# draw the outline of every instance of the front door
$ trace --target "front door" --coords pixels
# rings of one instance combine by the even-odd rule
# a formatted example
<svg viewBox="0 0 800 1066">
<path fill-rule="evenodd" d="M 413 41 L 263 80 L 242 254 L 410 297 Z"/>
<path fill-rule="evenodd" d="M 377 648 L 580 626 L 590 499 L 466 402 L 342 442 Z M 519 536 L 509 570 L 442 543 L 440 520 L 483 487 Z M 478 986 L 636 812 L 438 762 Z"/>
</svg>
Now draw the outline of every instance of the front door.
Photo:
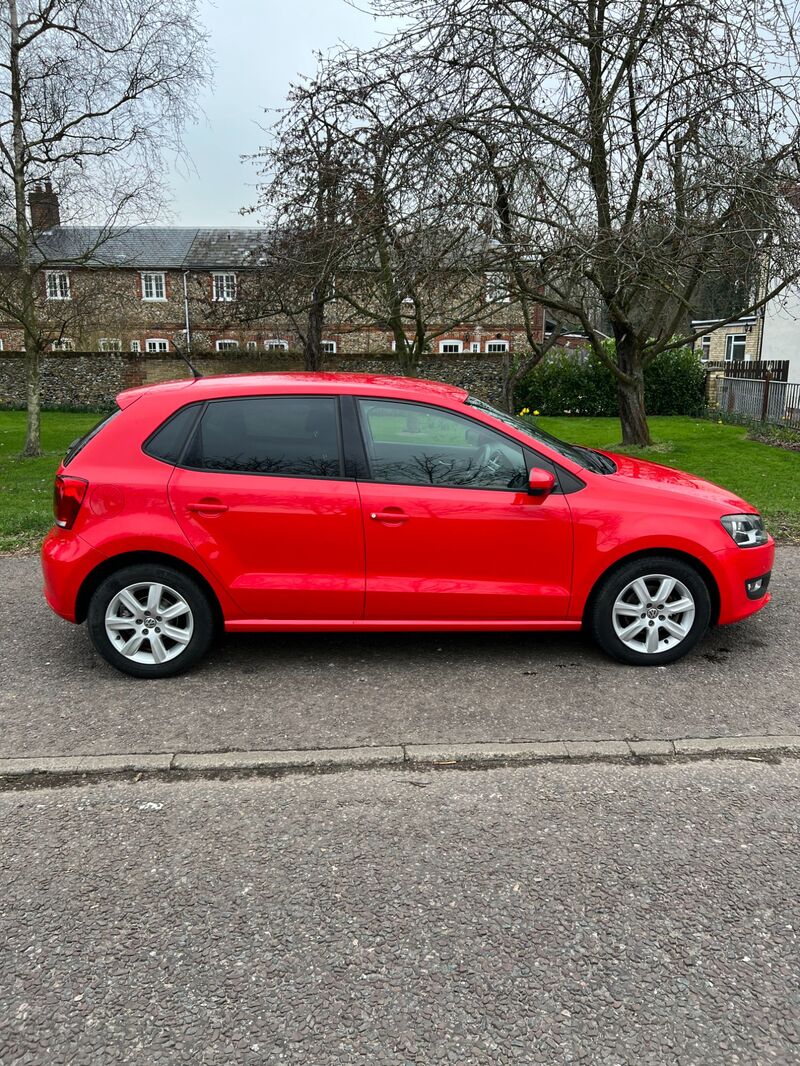
<svg viewBox="0 0 800 1066">
<path fill-rule="evenodd" d="M 477 621 L 553 620 L 566 618 L 569 603 L 573 544 L 570 512 L 566 497 L 555 492 L 542 501 L 527 494 L 530 457 L 518 443 L 472 418 L 429 405 L 363 398 L 358 402 L 372 480 L 360 483 L 364 519 L 367 575 L 366 618 L 370 620 Z M 553 468 L 542 458 L 541 466 Z"/>
<path fill-rule="evenodd" d="M 170 502 L 183 532 L 240 607 L 243 618 L 265 620 L 357 620 L 363 617 L 364 589 L 363 529 L 357 485 L 342 478 L 337 398 L 326 396 L 274 396 L 214 400 L 207 405 L 181 467 L 175 470 L 169 485 Z"/>
</svg>

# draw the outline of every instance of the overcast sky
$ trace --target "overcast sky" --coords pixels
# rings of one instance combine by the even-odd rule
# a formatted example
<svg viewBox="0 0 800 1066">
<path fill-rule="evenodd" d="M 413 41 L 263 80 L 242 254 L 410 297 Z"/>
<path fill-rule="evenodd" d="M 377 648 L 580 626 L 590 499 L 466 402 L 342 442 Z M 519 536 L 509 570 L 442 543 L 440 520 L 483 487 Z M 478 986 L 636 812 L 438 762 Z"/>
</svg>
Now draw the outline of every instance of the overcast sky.
<svg viewBox="0 0 800 1066">
<path fill-rule="evenodd" d="M 172 180 L 174 224 L 193 226 L 254 225 L 253 220 L 239 216 L 239 208 L 254 203 L 255 170 L 241 160 L 241 156 L 253 153 L 266 141 L 260 126 L 269 122 L 264 109 L 282 106 L 289 83 L 300 74 L 312 74 L 315 68 L 314 52 L 331 48 L 341 41 L 360 46 L 378 42 L 386 24 L 349 6 L 344 0 L 205 0 L 205 22 L 210 34 L 216 69 L 214 86 L 200 100 L 206 119 L 186 132 L 186 143 L 196 172 L 188 173 L 182 164 Z"/>
</svg>

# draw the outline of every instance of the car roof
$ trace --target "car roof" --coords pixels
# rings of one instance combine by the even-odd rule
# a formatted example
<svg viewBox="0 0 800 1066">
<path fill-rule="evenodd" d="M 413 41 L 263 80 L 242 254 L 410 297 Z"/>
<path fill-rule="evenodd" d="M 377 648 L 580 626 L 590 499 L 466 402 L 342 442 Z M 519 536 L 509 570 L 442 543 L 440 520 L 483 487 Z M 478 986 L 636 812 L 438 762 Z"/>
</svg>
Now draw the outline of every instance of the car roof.
<svg viewBox="0 0 800 1066">
<path fill-rule="evenodd" d="M 431 400 L 446 400 L 452 403 L 463 403 L 469 394 L 466 389 L 436 381 L 387 375 L 322 372 L 267 372 L 258 374 L 223 375 L 182 379 L 128 389 L 117 395 L 117 403 L 124 408 L 144 394 L 167 394 L 180 392 L 180 402 L 267 393 L 274 394 L 290 394 L 297 391 L 321 394 L 331 393 L 364 394 L 404 399 Z"/>
</svg>

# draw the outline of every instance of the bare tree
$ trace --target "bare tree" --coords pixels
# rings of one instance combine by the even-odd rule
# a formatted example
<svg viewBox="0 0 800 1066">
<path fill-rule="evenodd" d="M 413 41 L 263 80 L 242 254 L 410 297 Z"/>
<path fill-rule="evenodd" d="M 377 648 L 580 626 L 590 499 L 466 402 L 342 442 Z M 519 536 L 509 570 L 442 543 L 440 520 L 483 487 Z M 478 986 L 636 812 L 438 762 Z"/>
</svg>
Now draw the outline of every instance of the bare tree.
<svg viewBox="0 0 800 1066">
<path fill-rule="evenodd" d="M 797 178 L 800 83 L 798 5 L 777 0 L 508 0 L 374 0 L 377 9 L 412 21 L 387 47 L 413 64 L 417 98 L 458 136 L 484 172 L 482 187 L 492 196 L 496 237 L 505 249 L 507 270 L 520 295 L 539 301 L 554 318 L 579 324 L 616 377 L 624 443 L 649 444 L 643 394 L 643 370 L 658 354 L 697 339 L 688 323 L 703 275 L 723 272 L 732 258 L 770 265 L 770 281 L 745 292 L 729 319 L 756 310 L 799 275 L 800 225 L 792 200 Z M 609 327 L 615 343 L 613 352 L 602 342 Z M 520 262 L 537 267 L 519 271 Z"/>
<path fill-rule="evenodd" d="M 41 362 L 48 343 L 62 327 L 57 316 L 42 311 L 42 271 L 50 266 L 73 267 L 93 263 L 115 227 L 154 220 L 164 208 L 164 159 L 167 152 L 180 150 L 182 126 L 192 116 L 195 91 L 210 73 L 205 34 L 199 25 L 196 0 L 163 0 L 155 6 L 147 0 L 2 0 L 0 20 L 0 241 L 4 265 L 3 311 L 23 331 L 26 360 L 28 422 L 24 454 L 40 455 Z M 51 182 L 64 209 L 69 204 L 70 222 L 91 223 L 69 249 L 61 243 L 55 261 L 51 236 L 30 225 L 27 213 L 28 200 L 42 182 Z"/>
</svg>

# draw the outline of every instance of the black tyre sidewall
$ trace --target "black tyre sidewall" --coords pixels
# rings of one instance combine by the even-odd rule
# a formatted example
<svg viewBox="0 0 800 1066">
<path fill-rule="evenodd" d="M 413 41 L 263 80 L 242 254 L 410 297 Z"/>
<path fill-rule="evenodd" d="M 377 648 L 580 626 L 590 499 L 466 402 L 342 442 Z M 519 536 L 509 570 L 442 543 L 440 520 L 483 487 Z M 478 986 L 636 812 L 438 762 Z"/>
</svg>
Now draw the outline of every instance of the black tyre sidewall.
<svg viewBox="0 0 800 1066">
<path fill-rule="evenodd" d="M 186 574 L 163 565 L 142 563 L 122 568 L 104 579 L 92 595 L 87 614 L 87 626 L 92 643 L 100 655 L 118 670 L 140 679 L 156 679 L 174 676 L 188 670 L 204 655 L 214 636 L 214 616 L 206 594 L 194 580 Z M 185 598 L 193 613 L 193 633 L 188 645 L 178 657 L 161 664 L 137 663 L 120 654 L 110 641 L 105 630 L 105 614 L 111 600 L 122 588 L 141 582 L 160 582 L 172 588 Z"/>
<path fill-rule="evenodd" d="M 711 601 L 708 588 L 703 578 L 690 564 L 668 556 L 653 555 L 636 559 L 617 568 L 605 578 L 593 601 L 589 618 L 592 635 L 601 648 L 618 661 L 637 666 L 661 666 L 678 660 L 690 652 L 706 633 L 711 620 Z M 650 654 L 637 652 L 627 647 L 619 638 L 614 630 L 612 615 L 614 601 L 625 586 L 638 577 L 658 573 L 677 578 L 691 591 L 695 601 L 695 618 L 691 631 L 681 643 L 663 652 Z"/>
</svg>

